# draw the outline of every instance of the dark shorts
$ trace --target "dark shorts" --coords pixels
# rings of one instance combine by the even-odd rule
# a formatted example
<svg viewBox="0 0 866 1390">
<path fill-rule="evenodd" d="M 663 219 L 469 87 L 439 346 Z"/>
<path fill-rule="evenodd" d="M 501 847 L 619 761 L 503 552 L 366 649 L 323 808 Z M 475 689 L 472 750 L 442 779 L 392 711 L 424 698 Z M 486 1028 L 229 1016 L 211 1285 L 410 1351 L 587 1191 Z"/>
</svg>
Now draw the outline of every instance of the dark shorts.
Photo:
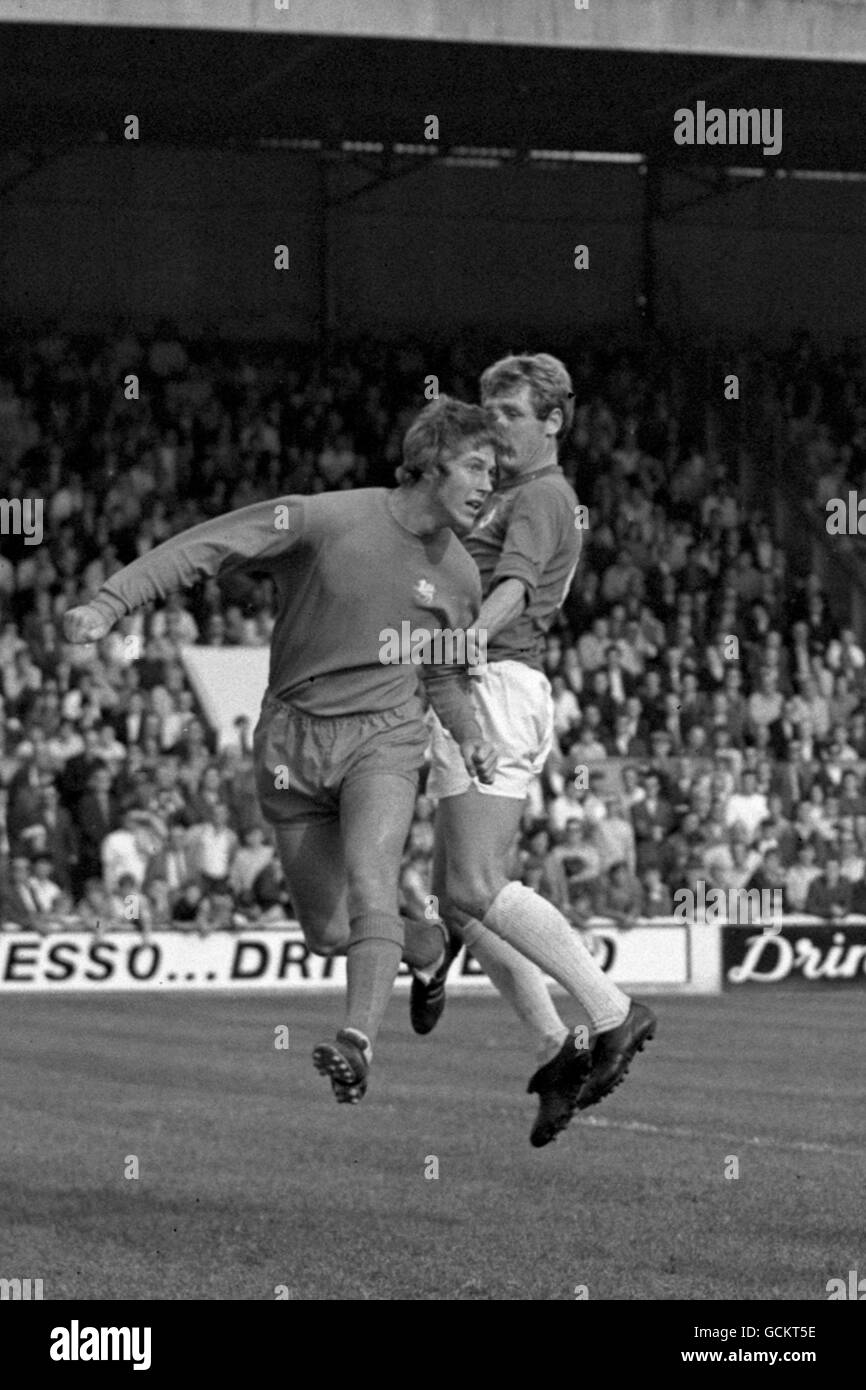
<svg viewBox="0 0 866 1390">
<path fill-rule="evenodd" d="M 256 781 L 262 814 L 273 825 L 338 820 L 341 790 L 357 778 L 380 774 L 400 775 L 417 786 L 429 738 L 418 698 L 386 711 L 338 717 L 320 717 L 310 715 L 266 695 L 253 743 Z"/>
</svg>

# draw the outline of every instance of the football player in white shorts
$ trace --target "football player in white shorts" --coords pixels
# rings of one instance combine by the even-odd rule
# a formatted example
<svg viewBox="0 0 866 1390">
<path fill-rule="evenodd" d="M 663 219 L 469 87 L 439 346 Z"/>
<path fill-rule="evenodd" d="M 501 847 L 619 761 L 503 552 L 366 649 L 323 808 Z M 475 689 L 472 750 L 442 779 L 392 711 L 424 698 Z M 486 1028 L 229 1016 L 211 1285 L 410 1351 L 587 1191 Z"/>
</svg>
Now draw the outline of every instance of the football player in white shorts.
<svg viewBox="0 0 866 1390">
<path fill-rule="evenodd" d="M 521 883 L 509 879 L 508 866 L 530 785 L 541 772 L 554 740 L 551 691 L 541 663 L 545 637 L 570 588 L 580 554 L 582 534 L 577 498 L 558 464 L 558 442 L 572 424 L 574 406 L 571 378 L 561 362 L 546 354 L 510 356 L 489 367 L 481 377 L 481 398 L 506 433 L 512 453 L 500 461 L 499 483 L 464 543 L 480 569 L 483 601 L 476 628 L 486 634 L 486 661 L 471 668 L 471 690 L 483 737 L 498 748 L 498 764 L 491 784 L 481 787 L 468 776 L 454 738 L 433 717 L 432 766 L 427 791 L 438 800 L 433 885 L 440 912 L 452 930 L 452 949 L 444 966 L 432 976 L 414 976 L 410 1013 L 416 1033 L 429 1033 L 444 1010 L 446 970 L 464 942 L 531 1032 L 539 1064 L 527 1087 L 540 1100 L 529 1142 L 538 1148 L 552 1141 L 578 1110 L 600 1101 L 622 1080 L 633 1057 L 655 1033 L 656 1019 L 649 1007 L 633 1001 L 608 980 L 571 924 L 552 904 Z M 592 1045 L 584 1049 L 562 1021 L 551 999 L 545 976 L 553 977 L 585 1009 L 593 1029 Z"/>
</svg>

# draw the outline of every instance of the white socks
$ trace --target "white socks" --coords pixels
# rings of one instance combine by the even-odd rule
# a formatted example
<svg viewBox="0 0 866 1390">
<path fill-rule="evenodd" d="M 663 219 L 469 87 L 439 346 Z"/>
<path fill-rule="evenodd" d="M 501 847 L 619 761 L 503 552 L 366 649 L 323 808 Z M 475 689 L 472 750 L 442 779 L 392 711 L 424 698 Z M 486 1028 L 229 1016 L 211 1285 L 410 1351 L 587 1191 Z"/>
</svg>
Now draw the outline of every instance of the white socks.
<svg viewBox="0 0 866 1390">
<path fill-rule="evenodd" d="M 620 1025 L 626 1018 L 630 1005 L 628 997 L 606 977 L 566 918 L 549 902 L 519 882 L 511 881 L 500 891 L 483 918 L 483 924 L 565 988 L 585 1008 L 595 1032 L 604 1032 Z"/>
<path fill-rule="evenodd" d="M 504 999 L 510 1004 L 526 1027 L 532 1038 L 539 1065 L 544 1065 L 560 1051 L 570 1033 L 553 1004 L 547 982 L 541 971 L 525 956 L 476 920 L 469 918 L 460 930 L 468 947 Z"/>
</svg>

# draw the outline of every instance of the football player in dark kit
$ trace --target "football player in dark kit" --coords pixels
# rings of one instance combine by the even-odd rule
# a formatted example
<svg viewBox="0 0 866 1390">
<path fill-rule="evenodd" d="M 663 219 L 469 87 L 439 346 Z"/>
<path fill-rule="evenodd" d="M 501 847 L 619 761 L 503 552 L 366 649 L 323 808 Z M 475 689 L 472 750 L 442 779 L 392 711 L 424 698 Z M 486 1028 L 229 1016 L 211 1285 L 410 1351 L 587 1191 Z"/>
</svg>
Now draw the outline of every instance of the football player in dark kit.
<svg viewBox="0 0 866 1390">
<path fill-rule="evenodd" d="M 504 458 L 503 434 L 485 409 L 442 397 L 424 408 L 406 434 L 397 488 L 275 498 L 211 520 L 167 541 L 110 577 L 90 604 L 73 608 L 63 618 L 69 642 L 98 642 L 124 614 L 242 564 L 272 577 L 278 597 L 268 687 L 254 739 L 257 789 L 264 816 L 271 822 L 293 905 L 311 951 L 347 955 L 346 1020 L 335 1041 L 315 1048 L 314 1065 L 331 1080 L 338 1101 L 354 1103 L 364 1095 L 374 1043 L 402 956 L 415 968 L 434 967 L 444 958 L 444 929 L 434 921 L 409 923 L 399 915 L 398 881 L 429 737 L 419 685 L 420 674 L 432 707 L 454 739 L 468 777 L 489 780 L 495 765 L 495 749 L 482 739 L 468 694 L 465 663 L 385 659 L 382 635 L 410 620 L 413 632 L 435 632 L 470 629 L 482 601 L 478 569 L 455 535 L 469 531 L 492 488 L 496 467 Z"/>
</svg>

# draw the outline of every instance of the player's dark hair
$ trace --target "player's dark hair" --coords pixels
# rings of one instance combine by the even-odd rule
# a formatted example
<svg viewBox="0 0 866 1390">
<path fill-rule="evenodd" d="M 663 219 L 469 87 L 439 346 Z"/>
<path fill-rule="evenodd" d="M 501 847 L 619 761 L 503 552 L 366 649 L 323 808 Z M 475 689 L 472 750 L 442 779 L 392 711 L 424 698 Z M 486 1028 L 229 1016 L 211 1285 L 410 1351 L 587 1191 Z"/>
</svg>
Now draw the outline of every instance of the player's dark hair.
<svg viewBox="0 0 866 1390">
<path fill-rule="evenodd" d="M 472 405 L 442 394 L 422 409 L 407 431 L 403 441 L 403 461 L 394 474 L 400 486 L 413 485 L 426 475 L 436 473 L 447 476 L 449 460 L 471 447 L 490 446 L 493 450 L 497 466 L 509 451 L 509 447 L 494 417 L 484 406 Z"/>
<path fill-rule="evenodd" d="M 493 364 L 485 370 L 480 379 L 480 391 L 482 403 L 494 396 L 516 391 L 526 384 L 530 386 L 530 399 L 537 419 L 545 420 L 556 407 L 562 412 L 562 423 L 556 438 L 561 438 L 571 429 L 574 413 L 574 392 L 570 375 L 562 362 L 549 354 L 525 354 L 509 355 Z"/>
</svg>

